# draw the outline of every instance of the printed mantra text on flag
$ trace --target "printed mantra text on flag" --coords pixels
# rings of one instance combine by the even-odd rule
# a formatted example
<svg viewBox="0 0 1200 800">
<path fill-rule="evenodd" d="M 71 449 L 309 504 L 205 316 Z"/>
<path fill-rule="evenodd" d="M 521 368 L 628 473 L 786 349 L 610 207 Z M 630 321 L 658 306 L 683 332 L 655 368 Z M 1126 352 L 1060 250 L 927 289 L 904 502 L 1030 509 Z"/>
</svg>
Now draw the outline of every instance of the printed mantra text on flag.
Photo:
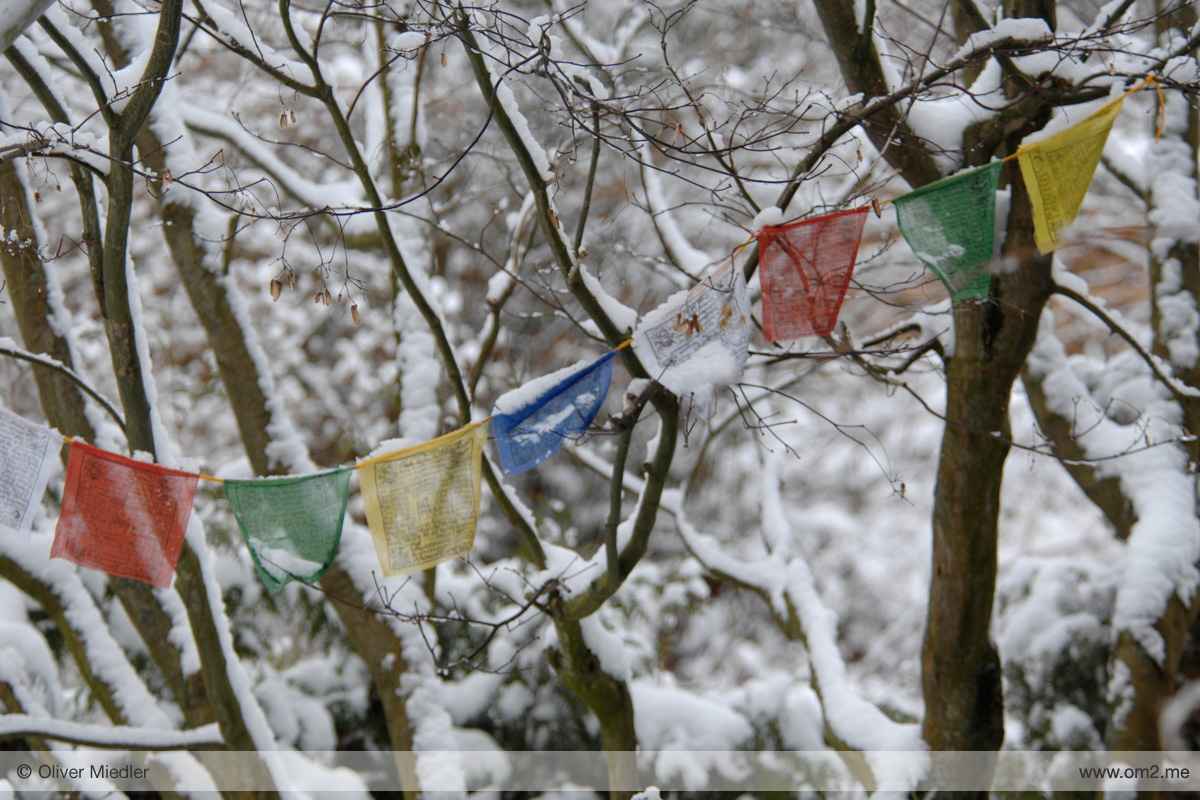
<svg viewBox="0 0 1200 800">
<path fill-rule="evenodd" d="M 56 434 L 5 409 L 0 409 L 0 532 L 8 532 L 28 541 L 34 517 L 45 491 L 47 483 L 62 445 L 62 439 Z"/>
<path fill-rule="evenodd" d="M 483 446 L 488 434 L 481 422 L 473 424 L 424 444 L 371 459 L 358 465 L 363 501 L 368 524 L 385 575 L 401 574 L 427 568 L 469 552 L 473 544 L 481 495 L 481 463 Z"/>
<path fill-rule="evenodd" d="M 765 227 L 758 234 L 764 337 L 771 342 L 784 341 L 810 336 L 826 336 L 833 332 L 851 276 L 869 206 L 835 214 L 775 227 Z"/>
<path fill-rule="evenodd" d="M 947 287 L 953 299 L 984 298 L 988 296 L 995 227 L 995 200 L 998 177 L 1002 162 L 997 161 L 964 174 L 950 177 L 922 187 L 894 201 L 900 230 L 914 252 Z"/>
<path fill-rule="evenodd" d="M 518 474 L 540 464 L 559 449 L 564 439 L 580 437 L 584 434 L 603 404 L 612 379 L 614 351 L 605 354 L 590 365 L 578 365 L 573 372 L 528 403 L 506 413 L 501 412 L 503 397 L 492 416 L 492 428 L 502 469 L 506 475 Z"/>
<path fill-rule="evenodd" d="M 67 559 L 82 566 L 149 583 L 164 588 L 169 586 L 182 547 L 199 476 L 138 461 L 75 441 L 69 453 L 61 514 L 50 556 Z"/>
<path fill-rule="evenodd" d="M 335 471 L 302 477 L 241 481 L 225 480 L 224 489 L 260 578 L 273 595 L 292 579 L 311 584 L 324 574 L 336 555 L 341 537 L 352 469 L 345 468 Z"/>
<path fill-rule="evenodd" d="M 1063 244 L 1063 231 L 1074 221 L 1084 199 L 1114 122 L 1122 106 L 1122 99 L 1108 104 L 1079 124 L 1018 151 L 1018 160 L 1033 211 L 1035 241 L 1042 254 L 1053 251 Z"/>
</svg>

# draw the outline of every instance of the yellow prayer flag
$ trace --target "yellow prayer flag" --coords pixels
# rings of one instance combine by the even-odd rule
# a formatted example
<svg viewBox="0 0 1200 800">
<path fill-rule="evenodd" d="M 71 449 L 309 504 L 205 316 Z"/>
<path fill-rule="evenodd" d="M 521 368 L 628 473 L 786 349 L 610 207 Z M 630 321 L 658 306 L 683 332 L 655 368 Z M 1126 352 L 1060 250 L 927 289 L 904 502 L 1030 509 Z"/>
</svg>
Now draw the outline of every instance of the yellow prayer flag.
<svg viewBox="0 0 1200 800">
<path fill-rule="evenodd" d="M 1122 106 L 1122 98 L 1111 102 L 1079 124 L 1032 145 L 1017 153 L 1022 175 L 1032 204 L 1036 243 L 1041 253 L 1049 253 L 1062 245 L 1061 233 L 1075 218 L 1086 194 L 1113 123 Z"/>
<path fill-rule="evenodd" d="M 359 464 L 361 488 L 368 524 L 385 576 L 420 570 L 468 553 L 473 545 L 481 496 L 481 456 L 487 436 L 481 421 L 424 444 L 381 456 Z"/>
</svg>

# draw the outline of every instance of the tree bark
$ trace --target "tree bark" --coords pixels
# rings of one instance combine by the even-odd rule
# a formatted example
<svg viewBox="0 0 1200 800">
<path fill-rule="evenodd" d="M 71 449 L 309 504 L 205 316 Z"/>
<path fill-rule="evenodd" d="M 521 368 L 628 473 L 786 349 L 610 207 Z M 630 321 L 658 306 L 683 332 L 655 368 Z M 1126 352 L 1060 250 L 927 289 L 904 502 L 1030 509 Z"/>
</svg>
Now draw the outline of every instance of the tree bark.
<svg viewBox="0 0 1200 800">
<path fill-rule="evenodd" d="M 815 7 L 850 93 L 861 93 L 866 99 L 890 94 L 876 47 L 869 30 L 861 27 L 864 22 L 854 17 L 857 4 L 836 0 L 815 0 Z M 915 187 L 936 181 L 943 176 L 926 147 L 926 143 L 909 130 L 899 106 L 893 105 L 870 118 L 862 120 L 862 128 L 876 148 L 908 183 Z"/>
<path fill-rule="evenodd" d="M 626 681 L 604 671 L 599 659 L 587 646 L 580 621 L 555 618 L 555 626 L 559 640 L 557 646 L 546 650 L 547 660 L 566 686 L 579 696 L 596 717 L 600 725 L 601 739 L 606 755 L 610 788 L 609 800 L 626 800 L 632 796 L 636 770 L 631 756 L 637 749 L 637 738 L 634 723 L 634 709 Z M 562 599 L 556 593 L 549 602 L 552 615 Z"/>
<path fill-rule="evenodd" d="M 0 260 L 12 308 L 25 348 L 32 352 L 47 355 L 68 367 L 74 368 L 68 340 L 56 332 L 52 320 L 56 316 L 49 299 L 48 277 L 36 251 L 39 244 L 25 188 L 13 161 L 2 161 L 0 167 L 0 230 L 15 232 L 18 242 L 29 242 L 28 246 L 10 243 L 0 247 Z M 86 401 L 78 387 L 61 373 L 34 367 L 32 373 L 42 408 L 50 425 L 66 435 L 92 438 L 93 432 L 85 411 Z"/>
<path fill-rule="evenodd" d="M 171 201 L 169 190 L 158 210 L 171 257 L 213 352 L 251 467 L 257 475 L 286 474 L 289 465 L 280 464 L 269 457 L 272 415 L 260 372 L 261 361 L 251 351 L 248 333 L 233 309 L 225 281 L 205 263 L 207 255 L 195 230 L 195 213 L 190 207 Z M 412 751 L 412 734 L 400 681 L 407 669 L 400 640 L 383 621 L 343 604 L 332 604 L 346 627 L 352 646 L 366 664 L 382 704 L 391 747 L 396 753 Z M 349 574 L 335 563 L 319 583 L 332 597 L 361 598 Z M 153 154 L 147 160 L 149 167 L 160 174 L 165 166 L 162 145 L 148 129 L 142 131 L 140 151 Z M 409 760 L 396 760 L 405 798 L 415 798 L 418 785 Z"/>
<path fill-rule="evenodd" d="M 1030 207 L 1015 163 L 1005 170 L 1012 184 L 1012 201 L 1004 253 L 1020 262 L 1017 271 L 994 278 L 987 301 L 954 304 L 955 354 L 946 360 L 947 400 L 933 511 L 932 571 L 928 619 L 922 650 L 925 739 L 934 750 L 996 751 L 1003 742 L 1003 698 L 999 655 L 989 636 L 997 567 L 997 534 L 1003 466 L 1009 449 L 1008 407 L 1012 386 L 1035 339 L 1040 314 L 1050 291 L 1049 258 L 1035 255 Z M 868 21 L 854 18 L 855 4 L 815 0 L 816 8 L 849 90 L 871 97 L 889 93 Z M 892 105 L 862 125 L 889 164 L 915 188 L 943 177 L 924 142 L 911 135 L 898 108 Z M 1017 141 L 1026 132 L 1040 103 L 1006 129 L 1007 138 Z M 970 149 L 973 163 L 984 163 L 1002 143 L 999 139 L 985 148 Z"/>
<path fill-rule="evenodd" d="M 1127 691 L 1112 701 L 1112 720 L 1106 732 L 1106 744 L 1112 750 L 1160 750 L 1163 746 L 1158 714 L 1176 690 L 1189 630 L 1194 626 L 1200 606 L 1200 593 L 1194 593 L 1186 606 L 1175 593 L 1154 628 L 1163 640 L 1164 656 L 1161 663 L 1144 649 L 1129 631 L 1120 631 L 1110 665 L 1110 673 L 1127 677 Z M 1152 353 L 1172 365 L 1174 375 L 1189 387 L 1200 387 L 1200 361 L 1173 360 L 1171 344 L 1182 336 L 1190 340 L 1180 343 L 1195 346 L 1195 330 L 1174 330 L 1161 311 L 1166 302 L 1195 310 L 1200 302 L 1200 245 L 1193 241 L 1179 240 L 1168 243 L 1152 240 L 1149 261 L 1151 324 L 1154 335 Z M 1196 161 L 1200 148 L 1200 112 L 1193 106 L 1179 103 L 1180 98 L 1168 97 L 1168 102 L 1183 119 L 1169 117 L 1163 144 L 1170 149 L 1157 166 L 1167 172 L 1184 172 L 1200 187 L 1200 164 Z M 1173 33 L 1189 31 L 1197 22 L 1197 12 L 1192 4 L 1180 4 L 1158 18 L 1157 29 L 1163 42 Z M 1186 395 L 1178 400 L 1185 432 L 1200 432 L 1200 399 Z M 1200 463 L 1200 442 L 1192 441 L 1179 445 L 1186 449 L 1190 464 Z M 1161 202 L 1152 185 L 1147 194 L 1150 219 Z M 1158 237 L 1156 228 L 1151 224 L 1152 236 Z M 1168 10 L 1158 3 L 1160 13 Z"/>
<path fill-rule="evenodd" d="M 932 575 L 928 619 L 922 651 L 923 689 L 926 705 L 924 736 L 933 750 L 994 751 L 1003 741 L 1003 705 L 999 654 L 989 636 L 997 567 L 996 553 L 1001 481 L 1010 436 L 1008 407 L 1012 386 L 1035 340 L 1040 315 L 1051 289 L 1049 257 L 1036 255 L 1030 206 L 1016 165 L 1009 171 L 1012 181 L 1012 209 L 1008 219 L 1005 252 L 1021 260 L 1016 271 L 993 279 L 992 295 L 986 302 L 955 304 L 955 352 L 946 362 L 947 395 L 946 422 L 939 461 L 933 518 Z"/>
</svg>

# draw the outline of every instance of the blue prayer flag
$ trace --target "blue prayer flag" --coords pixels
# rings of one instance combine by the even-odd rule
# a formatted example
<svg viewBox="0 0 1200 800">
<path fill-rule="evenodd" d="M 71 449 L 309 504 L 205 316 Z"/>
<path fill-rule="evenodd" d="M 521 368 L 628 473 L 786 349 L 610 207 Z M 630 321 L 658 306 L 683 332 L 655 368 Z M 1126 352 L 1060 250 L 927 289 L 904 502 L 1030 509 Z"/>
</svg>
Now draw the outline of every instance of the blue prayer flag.
<svg viewBox="0 0 1200 800">
<path fill-rule="evenodd" d="M 537 386 L 527 385 L 511 395 L 512 399 L 503 396 L 496 404 L 497 412 L 513 406 L 513 399 L 521 404 L 506 413 L 493 413 L 492 427 L 502 469 L 506 475 L 513 475 L 527 470 L 541 463 L 559 449 L 564 438 L 580 437 L 594 419 L 605 399 L 612 379 L 614 351 L 606 354 L 590 365 L 572 372 L 563 379 L 554 374 L 540 380 L 554 380 L 553 385 L 530 402 L 520 402 L 520 397 L 525 396 Z"/>
</svg>

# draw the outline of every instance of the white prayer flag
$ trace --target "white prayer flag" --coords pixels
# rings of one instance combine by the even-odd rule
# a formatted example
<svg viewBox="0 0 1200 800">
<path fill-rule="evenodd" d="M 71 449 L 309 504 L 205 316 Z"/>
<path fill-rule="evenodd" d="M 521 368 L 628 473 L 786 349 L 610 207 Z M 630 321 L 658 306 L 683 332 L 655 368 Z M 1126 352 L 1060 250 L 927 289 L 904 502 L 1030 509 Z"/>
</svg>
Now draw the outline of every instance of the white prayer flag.
<svg viewBox="0 0 1200 800">
<path fill-rule="evenodd" d="M 714 388 L 736 383 L 740 379 L 747 359 L 750 334 L 750 307 L 744 277 L 731 260 L 688 292 L 677 293 L 659 307 L 648 313 L 633 335 L 634 348 L 650 376 L 682 398 L 694 395 L 708 396 Z"/>
<path fill-rule="evenodd" d="M 61 438 L 43 426 L 32 423 L 0 407 L 0 531 L 13 534 L 25 540 L 29 539 L 34 516 L 43 496 L 62 443 Z"/>
</svg>

